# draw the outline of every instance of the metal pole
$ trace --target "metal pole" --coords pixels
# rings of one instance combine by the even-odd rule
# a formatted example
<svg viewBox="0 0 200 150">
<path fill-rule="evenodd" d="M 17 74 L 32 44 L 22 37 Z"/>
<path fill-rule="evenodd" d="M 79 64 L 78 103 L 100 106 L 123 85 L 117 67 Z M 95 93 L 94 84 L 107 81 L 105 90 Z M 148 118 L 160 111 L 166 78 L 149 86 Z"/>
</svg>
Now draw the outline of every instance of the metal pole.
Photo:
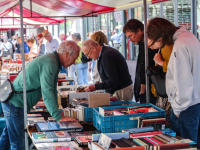
<svg viewBox="0 0 200 150">
<path fill-rule="evenodd" d="M 178 26 L 178 4 L 177 0 L 174 0 L 174 12 L 175 18 L 174 16 L 175 20 L 175 26 Z"/>
<path fill-rule="evenodd" d="M 123 34 L 122 37 L 122 46 L 121 44 L 122 48 L 122 54 L 126 60 L 127 58 L 127 51 L 126 38 L 125 34 Z M 126 22 L 126 12 L 124 9 L 122 12 L 122 26 L 125 26 Z"/>
<path fill-rule="evenodd" d="M 64 28 L 65 40 L 67 39 L 67 35 L 66 37 L 67 33 L 66 22 L 66 17 L 64 17 Z"/>
<path fill-rule="evenodd" d="M 197 0 L 191 0 L 191 30 L 193 34 L 197 37 Z"/>
<path fill-rule="evenodd" d="M 146 69 L 147 68 L 149 64 L 148 61 L 149 63 L 148 58 L 148 52 L 147 37 L 146 31 L 147 29 L 147 7 L 146 0 L 143 0 L 144 14 L 144 37 L 145 51 L 145 71 Z M 149 103 L 150 101 L 150 97 L 149 82 L 149 78 L 146 73 L 146 102 Z"/>
<path fill-rule="evenodd" d="M 70 18 L 74 17 L 72 18 L 79 17 L 93 17 L 91 18 L 96 17 L 97 17 L 97 15 L 94 15 L 90 16 L 41 16 L 37 17 L 39 16 L 27 17 L 23 17 L 26 18 L 61 18 L 66 17 Z M 0 17 L 1 18 L 12 18 L 10 19 L 16 18 L 20 19 L 20 17 Z"/>
<path fill-rule="evenodd" d="M 32 0 L 30 0 L 30 6 L 31 18 L 32 16 Z"/>
<path fill-rule="evenodd" d="M 92 31 L 94 34 L 94 18 L 92 16 Z"/>
<path fill-rule="evenodd" d="M 86 40 L 87 39 L 86 34 L 87 34 L 86 31 L 86 18 L 82 18 L 82 34 L 83 40 Z"/>
<path fill-rule="evenodd" d="M 163 2 L 161 2 L 160 5 L 160 17 L 163 17 Z"/>
<path fill-rule="evenodd" d="M 130 54 L 129 52 L 130 58 L 130 60 L 134 60 L 135 48 L 135 47 L 134 43 L 130 41 L 129 44 L 129 48 Z M 134 9 L 133 8 L 128 10 L 129 15 L 129 19 L 135 18 L 134 17 Z"/>
<path fill-rule="evenodd" d="M 109 41 L 110 40 L 109 33 L 109 25 L 108 12 L 106 15 L 106 26 L 107 32 L 106 32 L 108 40 Z"/>
<path fill-rule="evenodd" d="M 24 130 L 26 131 L 27 119 L 27 105 L 26 90 L 26 81 L 25 66 L 25 61 L 24 46 L 24 36 L 23 21 L 23 0 L 20 0 L 20 16 L 21 32 L 21 43 L 22 43 L 21 45 L 22 49 L 21 47 L 22 61 L 22 65 L 23 81 L 23 93 L 24 109 Z M 25 149 L 28 150 L 28 136 L 27 132 L 25 132 Z"/>
</svg>

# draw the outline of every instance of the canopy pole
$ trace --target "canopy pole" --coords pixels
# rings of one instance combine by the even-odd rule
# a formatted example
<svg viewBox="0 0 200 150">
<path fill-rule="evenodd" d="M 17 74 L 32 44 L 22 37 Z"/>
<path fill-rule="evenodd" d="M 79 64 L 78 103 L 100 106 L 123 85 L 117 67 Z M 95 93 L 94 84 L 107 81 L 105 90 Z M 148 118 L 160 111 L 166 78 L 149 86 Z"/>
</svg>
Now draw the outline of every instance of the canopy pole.
<svg viewBox="0 0 200 150">
<path fill-rule="evenodd" d="M 24 131 L 28 131 L 27 130 L 26 126 L 27 124 L 27 106 L 26 91 L 26 81 L 25 66 L 25 61 L 24 46 L 24 36 L 23 21 L 23 0 L 20 0 L 20 17 L 21 33 L 21 47 L 22 61 L 22 65 L 23 81 L 23 93 L 24 109 Z M 25 132 L 25 150 L 28 150 L 28 137 L 27 132 Z"/>
<path fill-rule="evenodd" d="M 145 71 L 149 65 L 148 54 L 148 49 L 147 36 L 147 32 L 146 34 L 147 28 L 147 5 L 146 0 L 143 0 L 144 14 L 144 36 L 145 52 Z M 149 76 L 148 78 L 147 74 L 145 74 L 146 76 L 146 103 L 150 103 L 150 97 L 149 82 Z"/>
<path fill-rule="evenodd" d="M 30 6 L 31 18 L 32 16 L 32 0 L 30 0 Z"/>
<path fill-rule="evenodd" d="M 67 39 L 67 34 L 66 31 L 67 33 L 66 21 L 66 17 L 64 17 L 64 30 L 65 38 L 65 42 Z"/>
</svg>

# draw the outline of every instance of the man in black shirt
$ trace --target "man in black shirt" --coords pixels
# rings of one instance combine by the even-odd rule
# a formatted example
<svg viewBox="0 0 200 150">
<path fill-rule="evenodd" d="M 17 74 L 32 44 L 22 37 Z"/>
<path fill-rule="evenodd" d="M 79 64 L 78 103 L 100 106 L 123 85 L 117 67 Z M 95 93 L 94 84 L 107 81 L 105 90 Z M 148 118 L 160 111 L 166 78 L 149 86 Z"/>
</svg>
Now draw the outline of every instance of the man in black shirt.
<svg viewBox="0 0 200 150">
<path fill-rule="evenodd" d="M 139 54 L 138 56 L 136 70 L 134 88 L 134 93 L 136 101 L 139 101 L 140 99 L 140 103 L 146 103 L 146 83 L 145 74 L 146 76 L 145 69 L 145 56 L 144 37 L 144 26 L 142 22 L 138 20 L 134 19 L 130 19 L 126 24 L 123 29 L 124 34 L 125 32 L 126 37 L 130 39 L 131 41 L 137 45 L 139 45 Z M 154 60 L 153 59 L 154 55 L 158 52 L 158 50 L 154 50 L 148 49 L 148 54 L 149 66 L 154 66 L 155 64 Z M 156 103 L 156 99 L 151 92 L 151 88 L 149 86 L 150 92 L 150 102 L 154 104 Z M 151 86 L 151 82 L 150 80 L 150 84 Z"/>
<path fill-rule="evenodd" d="M 98 60 L 97 65 L 98 71 L 102 80 L 102 83 L 98 83 L 98 84 L 88 86 L 85 90 L 88 91 L 92 91 L 96 90 L 105 89 L 108 93 L 116 95 L 120 100 L 132 100 L 133 96 L 133 88 L 131 76 L 130 76 L 128 68 L 126 61 L 120 52 L 113 48 L 108 46 L 100 45 L 96 42 L 92 40 L 87 40 L 82 43 L 82 50 L 85 55 L 89 58 L 93 59 L 94 60 Z"/>
</svg>

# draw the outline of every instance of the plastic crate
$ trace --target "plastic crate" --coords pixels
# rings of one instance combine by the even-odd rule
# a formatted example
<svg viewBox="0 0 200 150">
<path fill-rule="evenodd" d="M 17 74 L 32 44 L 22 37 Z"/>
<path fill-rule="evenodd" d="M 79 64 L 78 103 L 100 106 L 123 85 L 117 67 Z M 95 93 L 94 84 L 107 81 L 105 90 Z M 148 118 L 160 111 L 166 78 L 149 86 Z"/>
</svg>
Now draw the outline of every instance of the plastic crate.
<svg viewBox="0 0 200 150">
<path fill-rule="evenodd" d="M 123 129 L 137 128 L 138 122 L 138 118 L 141 117 L 166 117 L 166 111 L 162 110 L 164 109 L 159 108 L 152 104 L 148 103 L 149 106 L 150 105 L 159 110 L 158 112 L 142 113 L 126 115 L 114 116 L 104 116 L 99 113 L 99 107 L 93 108 L 93 124 L 96 129 L 101 131 L 103 133 L 122 132 Z M 148 105 L 146 104 L 135 104 L 137 105 L 122 106 L 118 106 L 104 107 L 101 108 L 105 109 L 109 109 L 124 108 L 134 106 L 141 106 Z"/>
<path fill-rule="evenodd" d="M 93 108 L 84 108 L 85 120 L 85 122 L 93 122 Z M 110 102 L 110 105 L 114 105 L 129 104 L 133 104 L 136 102 L 130 101 L 118 101 L 114 102 Z"/>
<path fill-rule="evenodd" d="M 6 125 L 5 118 L 4 117 L 0 117 L 0 136 L 2 134 L 3 130 L 4 129 Z"/>
</svg>

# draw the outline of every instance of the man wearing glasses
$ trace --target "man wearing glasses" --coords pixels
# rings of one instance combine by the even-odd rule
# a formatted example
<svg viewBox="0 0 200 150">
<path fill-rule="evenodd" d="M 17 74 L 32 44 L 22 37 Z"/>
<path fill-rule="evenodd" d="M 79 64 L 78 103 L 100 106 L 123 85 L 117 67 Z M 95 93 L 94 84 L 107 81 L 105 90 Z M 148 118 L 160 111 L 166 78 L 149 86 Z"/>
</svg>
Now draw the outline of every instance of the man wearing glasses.
<svg viewBox="0 0 200 150">
<path fill-rule="evenodd" d="M 131 40 L 134 44 L 139 45 L 139 52 L 137 62 L 135 77 L 134 89 L 135 99 L 138 102 L 140 99 L 140 103 L 146 103 L 146 91 L 145 68 L 145 55 L 144 36 L 144 26 L 142 22 L 138 20 L 134 19 L 130 19 L 125 25 L 123 29 L 123 31 L 127 38 Z M 148 57 L 149 62 L 149 66 L 155 66 L 155 62 L 153 60 L 154 55 L 159 51 L 155 50 L 148 49 L 148 53 L 149 59 Z M 150 91 L 150 102 L 154 104 L 156 103 L 156 98 Z M 149 89 L 151 89 L 150 87 Z"/>
<path fill-rule="evenodd" d="M 103 45 L 99 45 L 98 43 L 93 40 L 89 39 L 91 40 L 84 41 L 82 44 L 82 50 L 83 52 L 87 57 L 97 61 L 97 66 L 102 82 L 103 83 L 96 83 L 98 84 L 88 86 L 85 90 L 85 91 L 90 92 L 88 91 L 102 90 L 100 89 L 106 90 L 107 93 L 113 94 L 119 98 L 117 99 L 129 101 L 127 100 L 132 100 L 133 96 L 133 83 L 128 68 L 126 61 L 120 52 L 113 48 L 108 46 Z"/>
</svg>

